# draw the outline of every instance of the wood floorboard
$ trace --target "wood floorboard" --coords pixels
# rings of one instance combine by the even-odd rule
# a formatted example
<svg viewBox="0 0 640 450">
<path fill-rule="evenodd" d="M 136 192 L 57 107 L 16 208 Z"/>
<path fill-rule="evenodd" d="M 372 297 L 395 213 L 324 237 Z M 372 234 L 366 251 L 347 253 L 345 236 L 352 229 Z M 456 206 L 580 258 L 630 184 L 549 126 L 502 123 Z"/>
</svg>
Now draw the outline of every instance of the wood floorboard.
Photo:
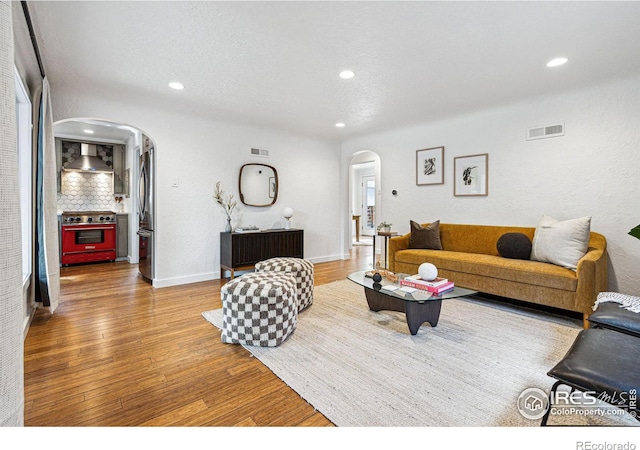
<svg viewBox="0 0 640 450">
<path fill-rule="evenodd" d="M 44 398 L 51 399 L 53 395 L 66 395 L 69 393 L 85 393 L 104 385 L 108 385 L 121 379 L 126 379 L 131 383 L 131 379 L 135 379 L 149 373 L 152 369 L 152 362 L 148 359 L 137 360 L 133 370 L 126 370 L 132 367 L 130 362 L 119 364 L 108 364 L 97 367 L 91 367 L 85 370 L 80 369 L 70 373 L 65 371 L 56 373 L 42 381 L 33 384 L 34 389 L 25 394 L 25 400 L 36 400 Z M 59 375 L 63 375 L 63 380 L 59 380 Z M 62 381 L 60 384 L 55 381 Z"/>
<path fill-rule="evenodd" d="M 196 401 L 176 410 L 174 410 L 166 414 L 155 417 L 146 422 L 141 423 L 140 426 L 176 426 L 175 424 L 186 418 L 197 416 L 202 412 L 206 410 L 207 408 L 206 404 L 201 400 L 196 400 Z"/>
<path fill-rule="evenodd" d="M 220 308 L 220 287 L 228 280 L 217 280 L 155 289 L 138 275 L 137 266 L 122 262 L 61 267 L 61 304 L 53 315 L 43 308 L 37 310 L 24 343 L 25 389 L 25 426 L 120 426 L 177 427 L 198 426 L 281 427 L 286 426 L 325 427 L 334 425 L 241 346 L 224 344 L 220 340 L 220 332 L 201 317 L 203 311 Z M 366 269 L 371 259 L 372 247 L 353 247 L 351 259 L 315 264 L 315 284 L 319 285 L 343 279 L 352 271 Z"/>
</svg>

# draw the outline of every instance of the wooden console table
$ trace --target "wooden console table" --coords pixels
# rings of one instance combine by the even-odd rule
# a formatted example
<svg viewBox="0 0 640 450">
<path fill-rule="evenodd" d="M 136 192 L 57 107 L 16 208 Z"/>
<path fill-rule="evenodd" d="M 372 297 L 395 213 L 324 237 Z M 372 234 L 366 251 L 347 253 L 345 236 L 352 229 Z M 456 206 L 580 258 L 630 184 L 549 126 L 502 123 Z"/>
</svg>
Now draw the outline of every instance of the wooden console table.
<svg viewBox="0 0 640 450">
<path fill-rule="evenodd" d="M 225 271 L 230 271 L 230 279 L 233 279 L 235 270 L 250 270 L 254 268 L 256 263 L 274 257 L 289 257 L 304 258 L 304 231 L 300 229 L 275 229 L 270 230 L 251 232 L 220 232 L 220 278 L 223 280 Z"/>
</svg>

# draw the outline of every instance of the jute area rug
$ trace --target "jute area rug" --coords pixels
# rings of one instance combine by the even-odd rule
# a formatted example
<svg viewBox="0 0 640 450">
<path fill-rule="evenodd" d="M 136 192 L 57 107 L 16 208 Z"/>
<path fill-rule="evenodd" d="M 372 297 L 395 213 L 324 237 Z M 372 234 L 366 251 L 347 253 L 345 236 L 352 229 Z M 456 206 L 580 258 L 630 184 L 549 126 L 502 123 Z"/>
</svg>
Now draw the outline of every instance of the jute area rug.
<svg viewBox="0 0 640 450">
<path fill-rule="evenodd" d="M 541 420 L 528 420 L 517 411 L 517 398 L 525 388 L 536 387 L 548 392 L 555 381 L 545 374 L 565 355 L 581 328 L 579 321 L 481 299 L 482 298 L 444 300 L 438 325 L 434 329 L 425 323 L 414 337 L 409 332 L 403 313 L 369 311 L 362 287 L 347 279 L 315 287 L 313 305 L 299 315 L 296 329 L 284 343 L 274 348 L 244 346 L 297 393 L 338 426 L 539 426 Z M 222 324 L 222 309 L 203 312 L 204 318 L 220 329 Z M 583 417 L 571 424 L 588 425 Z"/>
</svg>

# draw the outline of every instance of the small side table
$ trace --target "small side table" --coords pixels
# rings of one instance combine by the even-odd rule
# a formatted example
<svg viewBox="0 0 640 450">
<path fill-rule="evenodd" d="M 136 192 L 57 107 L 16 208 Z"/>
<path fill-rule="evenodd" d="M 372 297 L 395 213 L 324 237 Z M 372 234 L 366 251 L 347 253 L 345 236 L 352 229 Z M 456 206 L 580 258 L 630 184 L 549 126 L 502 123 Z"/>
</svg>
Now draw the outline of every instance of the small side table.
<svg viewBox="0 0 640 450">
<path fill-rule="evenodd" d="M 384 266 L 383 269 L 387 269 L 388 260 L 388 254 L 387 256 L 388 248 L 388 241 L 390 238 L 398 235 L 398 233 L 390 231 L 388 232 L 377 232 L 373 237 L 373 267 L 375 270 L 376 258 L 376 245 L 375 240 L 376 242 L 376 236 L 384 237 L 384 258 L 382 262 Z"/>
</svg>

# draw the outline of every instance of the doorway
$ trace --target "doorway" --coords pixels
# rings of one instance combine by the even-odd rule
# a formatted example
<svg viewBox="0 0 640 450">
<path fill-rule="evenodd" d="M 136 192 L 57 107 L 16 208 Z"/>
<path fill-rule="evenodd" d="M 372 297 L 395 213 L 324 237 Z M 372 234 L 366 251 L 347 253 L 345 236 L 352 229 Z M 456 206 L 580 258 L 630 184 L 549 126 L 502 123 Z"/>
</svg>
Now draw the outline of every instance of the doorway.
<svg viewBox="0 0 640 450">
<path fill-rule="evenodd" d="M 81 209 L 91 211 L 113 211 L 118 215 L 117 223 L 118 227 L 117 260 L 125 260 L 132 264 L 139 264 L 138 227 L 138 196 L 137 181 L 139 174 L 138 156 L 146 136 L 142 130 L 120 122 L 93 118 L 73 118 L 58 121 L 54 125 L 54 135 L 57 147 L 62 140 L 89 142 L 107 144 L 113 144 L 113 148 L 122 147 L 125 152 L 114 152 L 112 161 L 107 157 L 107 163 L 115 169 L 120 166 L 121 170 L 114 170 L 112 182 L 104 185 L 96 183 L 91 179 L 99 175 L 84 174 L 75 181 L 74 189 L 63 190 L 62 178 L 63 174 L 62 167 L 66 160 L 65 155 L 61 148 L 57 148 L 57 164 L 59 194 L 58 198 L 58 211 Z M 97 187 L 101 192 L 90 192 Z"/>
<path fill-rule="evenodd" d="M 349 207 L 350 231 L 348 235 L 349 240 L 347 244 L 349 248 L 356 246 L 363 246 L 372 247 L 376 230 L 378 217 L 380 217 L 381 205 L 380 177 L 381 173 L 379 156 L 374 152 L 366 150 L 353 153 L 348 168 Z"/>
<path fill-rule="evenodd" d="M 376 188 L 375 175 L 366 175 L 361 178 L 362 193 L 361 216 L 363 218 L 361 234 L 364 236 L 373 236 L 376 226 Z"/>
</svg>

